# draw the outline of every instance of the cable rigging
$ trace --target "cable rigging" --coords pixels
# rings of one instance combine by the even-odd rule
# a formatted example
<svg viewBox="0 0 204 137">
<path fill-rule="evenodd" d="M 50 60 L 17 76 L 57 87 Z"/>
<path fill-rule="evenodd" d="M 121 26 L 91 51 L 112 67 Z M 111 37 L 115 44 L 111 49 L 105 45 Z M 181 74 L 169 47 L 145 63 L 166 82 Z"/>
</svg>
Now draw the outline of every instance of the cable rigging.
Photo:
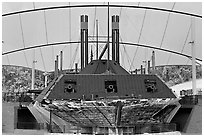
<svg viewBox="0 0 204 137">
<path fill-rule="evenodd" d="M 182 48 L 181 53 L 183 53 L 184 48 L 185 48 L 188 37 L 191 29 L 191 21 L 189 27 L 186 38 L 184 42 L 184 44 Z"/>
<path fill-rule="evenodd" d="M 36 9 L 35 6 L 35 2 L 33 2 L 34 11 Z"/>
<path fill-rule="evenodd" d="M 22 40 L 24 48 L 25 50 L 25 45 L 24 36 L 22 24 L 21 15 L 19 13 L 20 24 L 22 37 Z M 26 62 L 27 67 L 28 65 L 27 57 L 24 50 L 23 54 L 24 53 L 25 60 Z"/>
<path fill-rule="evenodd" d="M 72 59 L 72 63 L 71 66 L 72 66 L 71 69 L 73 66 L 78 52 L 79 47 L 79 43 L 78 42 L 77 49 L 76 47 L 74 55 Z"/>
<path fill-rule="evenodd" d="M 129 67 L 131 64 L 130 57 L 129 56 L 124 45 L 125 44 L 122 44 L 124 49 L 124 53 L 126 53 L 128 64 L 129 62 Z M 120 36 L 119 36 L 122 43 L 122 39 L 121 35 L 119 33 Z"/>
<path fill-rule="evenodd" d="M 182 54 L 185 47 L 187 41 L 191 28 L 191 21 L 189 27 L 187 34 L 187 35 L 182 48 L 181 52 Z M 170 54 L 167 61 L 167 66 L 171 57 L 172 53 L 170 53 Z M 189 59 L 189 57 L 187 62 L 188 64 Z"/>
<path fill-rule="evenodd" d="M 169 20 L 171 13 L 169 11 L 168 15 L 165 28 L 161 42 L 160 47 L 161 48 L 164 40 L 167 28 L 169 21 Z M 168 65 L 169 61 L 171 57 L 171 52 L 169 56 L 166 64 Z M 171 10 L 173 11 L 173 7 L 174 8 L 176 3 L 174 1 L 174 3 Z"/>
<path fill-rule="evenodd" d="M 47 29 L 46 16 L 45 9 L 44 12 L 44 20 L 45 28 L 46 38 L 46 42 L 48 46 L 48 36 Z M 54 47 L 52 45 L 52 59 L 54 62 Z"/>
<path fill-rule="evenodd" d="M 141 27 L 139 36 L 137 44 L 138 42 L 139 44 L 140 40 L 142 33 L 143 28 L 146 16 L 146 14 L 147 10 L 146 9 L 143 17 L 142 26 Z M 136 56 L 138 49 L 138 47 L 136 47 L 136 48 L 133 59 L 132 60 L 131 65 L 129 69 L 129 72 L 131 70 Z"/>
<path fill-rule="evenodd" d="M 10 61 L 8 55 L 7 56 L 7 60 L 9 65 L 10 65 Z"/>
<path fill-rule="evenodd" d="M 73 69 L 71 68 L 73 68 L 76 57 L 76 56 L 78 52 L 77 52 L 79 48 L 79 44 L 81 43 L 77 43 L 77 47 L 76 47 L 74 55 L 70 60 L 70 64 L 69 68 Z M 80 35 L 78 39 L 80 42 Z M 65 47 L 61 50 L 64 51 Z M 66 44 L 65 46 L 67 46 Z M 71 46 L 71 43 L 70 44 Z"/>
<path fill-rule="evenodd" d="M 93 36 L 95 36 L 95 32 L 96 22 L 96 6 L 94 12 L 94 16 L 93 25 L 94 23 L 93 28 Z M 92 47 L 93 48 L 92 46 L 95 45 L 96 47 L 96 44 L 94 43 L 92 45 L 91 43 L 91 60 L 94 58 L 92 57 L 93 55 Z M 98 52 L 98 51 L 97 50 L 97 52 Z"/>
<path fill-rule="evenodd" d="M 161 48 L 164 40 L 167 28 L 169 21 L 169 20 L 171 13 L 169 11 L 168 15 L 165 28 L 161 42 L 160 47 Z M 174 8 L 176 3 L 174 1 L 174 3 L 171 10 L 173 11 Z"/>
<path fill-rule="evenodd" d="M 39 48 L 40 49 L 40 53 L 43 65 L 45 71 L 46 73 L 46 69 L 44 59 L 42 52 L 42 50 L 43 49 Z M 33 1 L 33 7 L 35 11 L 35 3 Z M 47 43 L 48 45 L 48 40 Z M 34 48 L 34 50 L 35 50 L 35 49 Z"/>
</svg>

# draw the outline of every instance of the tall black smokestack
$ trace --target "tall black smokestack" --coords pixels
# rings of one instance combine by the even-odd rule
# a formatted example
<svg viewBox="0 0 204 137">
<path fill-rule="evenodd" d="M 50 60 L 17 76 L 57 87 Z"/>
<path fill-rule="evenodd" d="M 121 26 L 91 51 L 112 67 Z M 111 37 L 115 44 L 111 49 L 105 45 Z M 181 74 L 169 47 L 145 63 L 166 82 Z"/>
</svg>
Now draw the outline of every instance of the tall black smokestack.
<svg viewBox="0 0 204 137">
<path fill-rule="evenodd" d="M 115 24 L 116 18 L 114 14 L 112 17 L 112 60 L 115 61 L 115 30 L 116 28 L 115 29 L 116 24 L 116 22 Z"/>
<path fill-rule="evenodd" d="M 88 17 L 89 16 L 85 15 L 85 23 L 87 24 L 87 28 L 85 30 L 85 68 L 88 64 L 88 57 L 89 59 L 88 54 Z"/>
<path fill-rule="evenodd" d="M 83 67 L 86 66 L 88 63 L 88 16 L 86 15 L 81 15 L 81 69 L 85 68 Z"/>
<path fill-rule="evenodd" d="M 56 59 L 56 75 L 58 78 L 59 74 L 59 68 L 58 70 L 59 64 L 59 59 L 57 54 Z"/>
<path fill-rule="evenodd" d="M 148 74 L 150 74 L 150 60 L 148 60 Z"/>
<path fill-rule="evenodd" d="M 78 63 L 75 63 L 75 72 L 77 75 L 78 71 Z"/>
<path fill-rule="evenodd" d="M 56 79 L 58 76 L 58 59 L 56 57 L 55 64 L 55 68 L 54 75 Z"/>
<path fill-rule="evenodd" d="M 62 65 L 63 59 L 63 53 L 64 52 L 60 51 L 60 74 L 62 74 L 62 70 L 63 64 Z"/>
<path fill-rule="evenodd" d="M 57 68 L 55 67 L 57 67 L 56 63 L 58 62 L 55 60 L 54 65 L 55 66 L 54 75 L 55 79 L 57 76 Z"/>
<path fill-rule="evenodd" d="M 117 14 L 116 16 L 117 27 L 116 32 L 116 61 L 119 65 L 120 64 L 120 60 L 119 49 L 119 17 Z"/>
<path fill-rule="evenodd" d="M 86 25 L 82 22 L 84 22 L 84 15 L 81 15 L 81 19 L 80 17 L 81 21 L 80 19 L 81 23 L 81 69 L 85 68 L 84 67 L 84 32 L 83 28 L 85 28 L 84 25 Z"/>
<path fill-rule="evenodd" d="M 141 74 L 143 74 L 143 66 L 141 64 Z"/>
<path fill-rule="evenodd" d="M 155 74 L 155 52 L 153 50 L 152 55 L 152 73 Z"/>
</svg>

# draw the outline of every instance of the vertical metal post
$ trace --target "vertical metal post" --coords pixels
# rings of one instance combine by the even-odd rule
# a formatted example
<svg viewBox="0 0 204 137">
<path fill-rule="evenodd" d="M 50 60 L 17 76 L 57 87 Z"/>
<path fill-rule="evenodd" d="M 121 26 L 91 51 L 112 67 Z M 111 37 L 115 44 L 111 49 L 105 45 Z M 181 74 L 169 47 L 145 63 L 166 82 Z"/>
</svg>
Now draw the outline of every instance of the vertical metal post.
<svg viewBox="0 0 204 137">
<path fill-rule="evenodd" d="M 62 74 L 62 70 L 63 64 L 62 65 L 63 61 L 63 53 L 64 52 L 60 51 L 60 74 Z"/>
<path fill-rule="evenodd" d="M 56 75 L 58 78 L 59 74 L 59 68 L 58 70 L 59 64 L 58 66 L 59 61 L 58 54 L 56 57 Z"/>
<path fill-rule="evenodd" d="M 98 20 L 96 20 L 96 60 L 98 60 Z"/>
<path fill-rule="evenodd" d="M 143 74 L 143 66 L 141 64 L 141 74 Z"/>
<path fill-rule="evenodd" d="M 33 56 L 32 69 L 32 78 L 31 89 L 33 90 L 34 89 L 35 79 L 35 49 L 33 49 Z"/>
<path fill-rule="evenodd" d="M 108 27 L 108 31 L 106 32 L 108 32 L 108 36 L 107 47 L 108 48 L 107 51 L 108 49 L 107 54 L 107 70 L 109 70 L 109 54 L 110 50 L 109 45 L 109 1 L 108 4 L 108 25 L 107 23 Z"/>
<path fill-rule="evenodd" d="M 191 17 L 191 42 L 192 48 L 191 46 L 192 50 L 192 86 L 193 94 L 196 95 L 196 63 L 195 58 L 196 54 L 196 50 L 195 35 L 195 18 L 193 17 Z"/>
<path fill-rule="evenodd" d="M 77 74 L 78 70 L 78 63 L 75 63 L 75 71 Z"/>
<path fill-rule="evenodd" d="M 155 52 L 153 50 L 152 55 L 152 73 L 155 74 Z"/>
<path fill-rule="evenodd" d="M 110 53 L 109 49 L 110 51 L 109 46 L 109 1 L 108 4 L 108 54 L 107 57 L 109 62 L 109 51 Z M 108 69 L 109 69 L 109 68 L 108 67 Z"/>
<path fill-rule="evenodd" d="M 145 65 L 143 73 L 146 74 L 146 65 Z"/>
<path fill-rule="evenodd" d="M 47 81 L 48 73 L 46 71 L 44 74 L 45 78 L 44 85 L 45 83 L 45 89 L 47 86 Z"/>
</svg>

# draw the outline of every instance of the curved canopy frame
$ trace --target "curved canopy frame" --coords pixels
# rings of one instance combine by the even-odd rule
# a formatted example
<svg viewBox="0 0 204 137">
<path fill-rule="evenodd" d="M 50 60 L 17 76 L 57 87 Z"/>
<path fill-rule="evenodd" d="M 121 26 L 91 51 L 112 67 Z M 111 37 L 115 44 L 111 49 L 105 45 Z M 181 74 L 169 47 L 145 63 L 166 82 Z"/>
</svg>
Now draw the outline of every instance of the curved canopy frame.
<svg viewBox="0 0 204 137">
<path fill-rule="evenodd" d="M 22 51 L 32 49 L 43 47 L 56 46 L 56 45 L 60 46 L 58 45 L 71 44 L 77 44 L 81 42 L 79 41 L 65 41 L 67 42 L 62 42 L 54 43 L 46 44 L 38 45 L 30 47 L 23 48 L 10 51 L 3 53 L 1 54 L 3 55 L 7 55 L 13 53 Z M 159 48 L 155 46 L 142 44 L 127 42 L 119 42 L 119 44 L 127 45 L 131 46 L 135 46 L 149 48 L 163 51 L 179 55 L 189 58 L 193 58 L 192 57 L 186 54 L 185 54 L 171 50 L 166 49 L 162 48 Z M 104 44 L 108 42 L 106 41 L 98 41 L 98 43 L 104 43 Z M 89 41 L 89 43 L 96 43 L 96 41 Z M 196 58 L 196 60 L 201 61 L 202 61 L 202 59 Z"/>
<path fill-rule="evenodd" d="M 7 13 L 2 15 L 4 17 L 12 15 L 20 14 L 21 13 L 25 13 L 39 11 L 48 10 L 57 9 L 72 8 L 90 7 L 107 7 L 108 5 L 71 5 L 73 6 L 69 5 L 71 6 L 59 6 L 53 7 L 41 8 L 29 10 L 18 11 L 16 12 Z M 146 6 L 141 6 L 125 5 L 109 5 L 110 8 L 111 7 L 118 7 L 122 8 L 120 7 L 129 8 L 134 8 L 143 9 L 154 10 L 166 12 L 170 12 L 184 15 L 191 16 L 199 18 L 203 18 L 201 17 L 203 16 L 199 15 L 186 12 L 172 10 L 170 9 L 158 8 Z"/>
<path fill-rule="evenodd" d="M 173 13 L 188 16 L 195 17 L 201 19 L 202 19 L 202 16 L 200 15 L 187 12 L 173 10 L 169 9 L 161 8 L 147 6 L 143 6 L 125 5 L 116 5 L 112 4 L 111 6 L 110 4 L 109 7 L 128 8 L 137 9 L 154 10 L 158 11 L 163 12 Z M 7 13 L 2 15 L 2 17 L 8 17 L 13 15 L 17 15 L 21 13 L 25 13 L 41 11 L 57 9 L 79 8 L 98 7 L 107 7 L 108 5 L 103 5 L 99 4 L 97 5 L 78 5 L 60 6 L 51 7 L 41 8 L 35 9 L 25 10 L 14 12 Z M 65 41 L 63 42 L 49 43 L 47 44 L 35 45 L 31 47 L 28 47 L 17 49 L 10 51 L 2 53 L 2 55 L 7 55 L 9 54 L 27 50 L 32 49 L 43 47 L 56 46 L 62 45 L 65 44 L 76 44 L 81 42 L 79 41 Z M 123 44 L 127 46 L 134 46 L 143 47 L 147 48 L 154 49 L 171 53 L 189 58 L 191 59 L 192 58 L 190 55 L 184 54 L 183 53 L 172 50 L 161 48 L 151 45 L 142 44 L 129 42 L 120 42 L 120 44 Z M 89 41 L 89 43 L 96 43 L 96 41 Z M 99 43 L 106 43 L 106 41 L 99 41 Z M 202 62 L 202 59 L 198 58 L 195 59 Z"/>
</svg>

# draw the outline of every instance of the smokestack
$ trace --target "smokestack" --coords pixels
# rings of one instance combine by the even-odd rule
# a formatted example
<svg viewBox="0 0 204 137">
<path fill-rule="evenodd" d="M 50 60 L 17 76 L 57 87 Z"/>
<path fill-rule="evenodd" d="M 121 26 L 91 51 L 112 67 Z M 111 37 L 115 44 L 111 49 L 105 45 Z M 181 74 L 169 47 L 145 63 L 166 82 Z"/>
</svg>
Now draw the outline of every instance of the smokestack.
<svg viewBox="0 0 204 137">
<path fill-rule="evenodd" d="M 146 68 L 144 67 L 143 75 L 144 74 L 146 74 Z"/>
<path fill-rule="evenodd" d="M 119 17 L 120 16 L 116 15 L 116 23 L 117 21 L 116 26 L 117 28 L 115 32 L 116 34 L 116 61 L 119 65 L 120 64 L 120 60 L 119 49 Z"/>
<path fill-rule="evenodd" d="M 87 28 L 85 30 L 85 68 L 88 64 L 88 57 L 89 59 L 88 54 L 88 17 L 89 16 L 85 15 L 85 23 L 87 24 Z"/>
<path fill-rule="evenodd" d="M 57 60 L 55 60 L 55 70 L 54 73 L 56 79 L 57 76 Z"/>
<path fill-rule="evenodd" d="M 143 74 L 143 66 L 141 64 L 141 74 Z"/>
<path fill-rule="evenodd" d="M 115 36 L 116 22 L 116 18 L 114 14 L 112 17 L 112 60 L 115 61 Z"/>
<path fill-rule="evenodd" d="M 64 52 L 60 51 L 60 74 L 62 74 L 62 67 L 63 63 L 62 65 L 63 59 L 63 53 Z"/>
<path fill-rule="evenodd" d="M 81 21 L 80 19 L 81 23 L 81 69 L 85 68 L 84 67 L 84 30 L 85 26 L 84 21 L 84 15 L 81 15 L 81 19 L 80 17 Z"/>
<path fill-rule="evenodd" d="M 47 85 L 48 73 L 46 72 L 44 74 L 45 80 L 44 83 L 46 89 Z"/>
<path fill-rule="evenodd" d="M 98 60 L 98 20 L 96 20 L 96 36 L 97 40 L 96 45 L 96 60 Z"/>
<path fill-rule="evenodd" d="M 150 60 L 148 60 L 148 69 L 147 73 L 150 74 Z"/>
<path fill-rule="evenodd" d="M 75 63 L 75 72 L 77 75 L 78 71 L 78 63 Z"/>
<path fill-rule="evenodd" d="M 57 63 L 56 64 L 56 71 L 57 69 L 56 74 L 58 78 L 59 75 L 59 68 L 58 70 L 59 64 L 59 59 L 57 54 L 56 59 Z"/>
<path fill-rule="evenodd" d="M 155 52 L 153 50 L 152 55 L 152 73 L 155 74 Z"/>
<path fill-rule="evenodd" d="M 81 69 L 85 68 L 83 67 L 86 66 L 88 63 L 88 16 L 86 15 L 81 15 Z"/>
</svg>

